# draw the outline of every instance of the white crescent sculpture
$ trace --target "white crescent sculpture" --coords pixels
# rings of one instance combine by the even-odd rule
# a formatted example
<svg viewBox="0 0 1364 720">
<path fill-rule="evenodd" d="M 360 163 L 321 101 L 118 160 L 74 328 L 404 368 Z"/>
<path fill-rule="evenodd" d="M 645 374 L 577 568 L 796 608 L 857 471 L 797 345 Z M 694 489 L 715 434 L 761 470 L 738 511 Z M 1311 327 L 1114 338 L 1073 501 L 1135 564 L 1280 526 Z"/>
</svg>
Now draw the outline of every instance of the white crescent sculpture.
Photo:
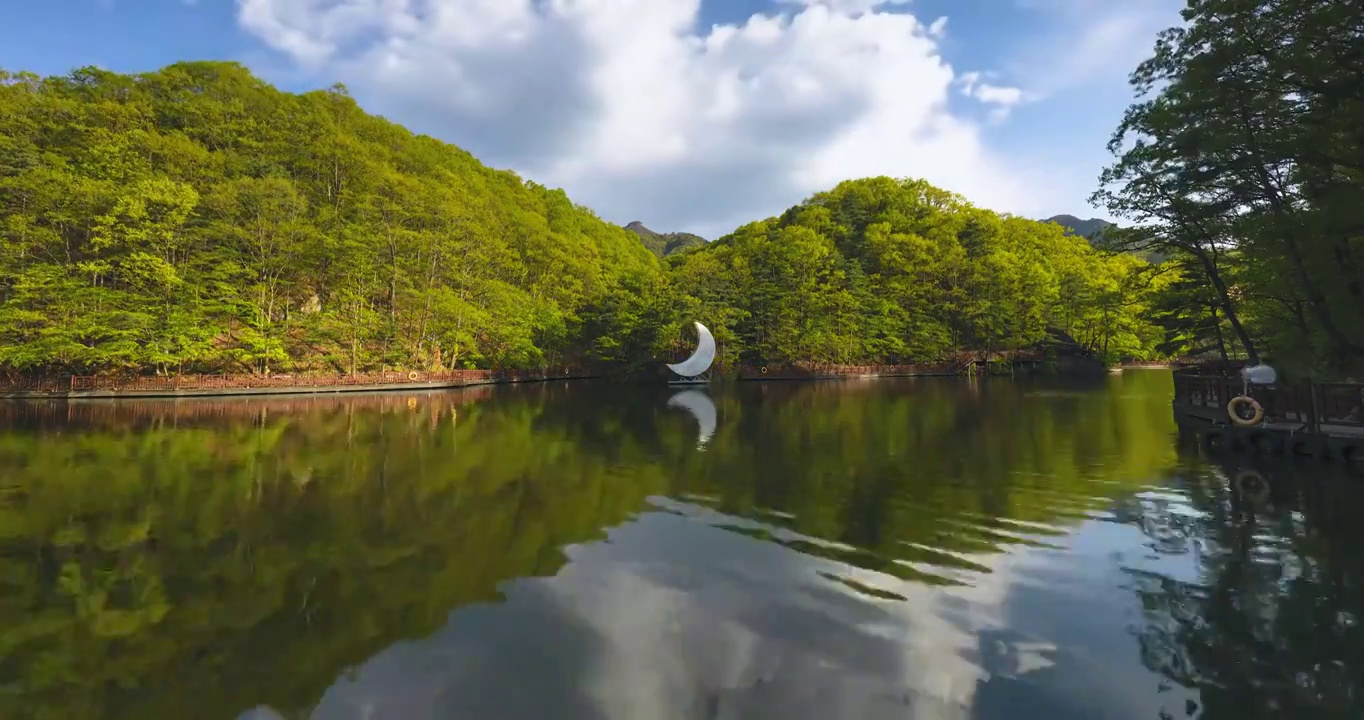
<svg viewBox="0 0 1364 720">
<path fill-rule="evenodd" d="M 695 322 L 699 340 L 697 347 L 691 356 L 679 363 L 666 365 L 670 370 L 683 377 L 690 378 L 695 377 L 707 371 L 714 360 L 716 349 L 714 339 L 709 330 L 699 322 Z"/>
</svg>

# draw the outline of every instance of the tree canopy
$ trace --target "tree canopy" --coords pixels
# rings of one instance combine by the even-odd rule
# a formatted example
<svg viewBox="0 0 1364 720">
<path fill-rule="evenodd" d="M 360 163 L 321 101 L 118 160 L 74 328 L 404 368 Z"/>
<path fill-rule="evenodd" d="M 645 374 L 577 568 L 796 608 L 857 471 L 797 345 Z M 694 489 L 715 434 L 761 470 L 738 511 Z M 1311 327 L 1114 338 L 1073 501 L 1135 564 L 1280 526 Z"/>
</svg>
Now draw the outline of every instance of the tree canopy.
<svg viewBox="0 0 1364 720">
<path fill-rule="evenodd" d="M 963 198 L 919 180 L 899 180 L 883 177 L 843 182 L 774 218 L 747 225 L 700 251 L 669 258 L 670 274 L 679 291 L 699 305 L 698 314 L 709 318 L 731 357 L 749 355 L 755 359 L 843 363 L 912 361 L 942 357 L 955 352 L 1012 350 L 1037 345 L 1052 328 L 1073 336 L 1090 349 L 1110 357 L 1147 357 L 1160 337 L 1157 329 L 1142 319 L 1144 299 L 1161 279 L 1146 272 L 1148 265 L 1137 258 L 1100 252 L 1058 225 L 998 214 L 972 205 Z"/>
<path fill-rule="evenodd" d="M 627 288 L 646 288 L 662 280 L 659 266 L 633 235 L 573 204 L 564 194 L 486 167 L 459 149 L 364 113 L 341 87 L 298 95 L 278 91 L 232 63 L 184 63 L 133 77 L 88 68 L 64 77 L 0 74 L 0 366 L 16 369 L 102 370 L 191 367 L 220 370 L 309 369 L 545 364 L 580 354 L 582 315 Z"/>
<path fill-rule="evenodd" d="M 1102 175 L 1103 186 L 1093 200 L 1136 226 L 1109 236 L 1118 248 L 1156 250 L 1168 255 L 1186 280 L 1168 285 L 1163 322 L 1177 344 L 1206 346 L 1212 337 L 1225 356 L 1230 344 L 1251 360 L 1270 355 L 1287 366 L 1318 374 L 1358 373 L 1364 361 L 1364 134 L 1364 8 L 1352 3 L 1325 3 L 1308 0 L 1190 0 L 1183 14 L 1185 25 L 1162 32 L 1152 55 L 1130 77 L 1139 100 L 1127 112 L 1109 147 L 1118 158 Z"/>
<path fill-rule="evenodd" d="M 725 364 L 738 360 L 867 363 L 935 360 L 954 352 L 1008 350 L 1033 345 L 1054 329 L 1109 357 L 1147 357 L 1162 335 L 1143 315 L 1153 280 L 1144 262 L 1099 252 L 1054 224 L 998 215 L 921 181 L 878 178 L 850 181 L 708 245 L 695 236 L 633 231 L 605 222 L 558 191 L 484 166 L 465 151 L 364 113 L 341 86 L 296 95 L 279 91 L 233 63 L 190 62 L 135 76 L 86 68 L 62 77 L 0 73 L 0 373 L 328 372 L 475 367 L 637 366 L 677 351 L 690 320 L 701 319 L 716 330 Z"/>
</svg>

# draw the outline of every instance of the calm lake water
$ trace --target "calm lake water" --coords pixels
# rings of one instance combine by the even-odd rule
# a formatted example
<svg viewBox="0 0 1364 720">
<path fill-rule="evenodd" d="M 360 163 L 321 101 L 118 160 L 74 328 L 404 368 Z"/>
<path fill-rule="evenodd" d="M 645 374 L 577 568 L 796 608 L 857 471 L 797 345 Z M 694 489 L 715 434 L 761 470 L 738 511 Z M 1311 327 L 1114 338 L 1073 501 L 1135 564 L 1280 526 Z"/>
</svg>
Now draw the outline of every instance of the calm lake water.
<svg viewBox="0 0 1364 720">
<path fill-rule="evenodd" d="M 1169 373 L 1145 370 L 1080 386 L 946 379 L 751 384 L 690 390 L 597 383 L 484 388 L 438 393 L 195 401 L 0 405 L 0 718 L 390 719 L 674 719 L 1008 719 L 1353 718 L 1364 703 L 1364 501 L 1359 480 L 1318 464 L 1252 466 L 1204 455 L 1175 431 Z"/>
</svg>

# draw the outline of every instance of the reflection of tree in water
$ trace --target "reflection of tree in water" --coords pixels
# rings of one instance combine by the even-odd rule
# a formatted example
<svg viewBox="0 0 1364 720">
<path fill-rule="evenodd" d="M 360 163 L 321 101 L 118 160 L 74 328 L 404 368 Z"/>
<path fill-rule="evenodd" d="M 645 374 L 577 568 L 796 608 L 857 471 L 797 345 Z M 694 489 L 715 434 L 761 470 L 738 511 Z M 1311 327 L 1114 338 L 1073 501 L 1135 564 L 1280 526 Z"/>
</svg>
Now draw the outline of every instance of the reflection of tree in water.
<svg viewBox="0 0 1364 720">
<path fill-rule="evenodd" d="M 718 511 L 797 533 L 787 547 L 920 584 L 970 583 L 988 569 L 977 556 L 1047 543 L 1119 495 L 1174 461 L 1167 434 L 1169 400 L 1129 403 L 1115 393 L 1035 393 L 1019 385 L 982 383 L 969 395 L 954 381 L 866 385 L 766 384 L 716 396 L 721 421 L 705 453 L 697 453 L 692 421 L 666 408 L 667 393 L 613 385 L 541 386 L 433 394 L 0 407 L 0 679 L 0 718 L 228 717 L 260 703 L 300 717 L 340 674 L 402 638 L 424 637 L 444 626 L 451 609 L 496 600 L 505 580 L 558 572 L 567 546 L 595 541 L 658 495 L 714 497 Z M 885 589 L 858 585 L 853 577 L 829 577 L 829 582 L 872 596 Z M 1116 482 L 1098 491 L 1090 469 L 1098 465 Z"/>
<path fill-rule="evenodd" d="M 443 625 L 451 608 L 498 598 L 498 585 L 507 579 L 553 573 L 564 563 L 563 546 L 590 540 L 621 521 L 664 485 L 660 474 L 611 475 L 611 456 L 581 452 L 564 436 L 571 428 L 543 420 L 561 392 L 548 387 L 502 395 L 496 402 L 468 403 L 487 393 L 188 403 L 133 403 L 63 407 L 9 406 L 13 421 L 0 436 L 0 479 L 0 718 L 229 718 L 258 703 L 301 718 L 339 674 L 401 638 L 424 636 Z"/>
<path fill-rule="evenodd" d="M 1364 496 L 1357 479 L 1320 465 L 1224 466 L 1213 470 L 1190 462 L 1184 475 L 1192 516 L 1162 502 L 1145 502 L 1128 510 L 1126 519 L 1147 532 L 1157 550 L 1197 553 L 1198 582 L 1189 582 L 1155 573 L 1128 570 L 1145 613 L 1139 639 L 1143 662 L 1175 683 L 1201 691 L 1201 718 L 1208 719 L 1353 717 L 1364 700 L 1364 628 L 1358 623 L 1364 608 L 1364 524 L 1357 514 L 1364 506 Z M 1270 483 L 1268 497 L 1258 497 L 1253 484 L 1256 474 Z"/>
<path fill-rule="evenodd" d="M 910 581 L 938 585 L 971 584 L 973 575 L 990 572 L 978 559 L 1014 547 L 1046 547 L 1108 505 L 1112 496 L 1128 493 L 1173 463 L 1168 400 L 1151 386 L 1157 376 L 1138 374 L 1116 380 L 1131 393 L 1011 383 L 960 383 L 763 384 L 743 389 L 748 396 L 718 398 L 723 420 L 705 455 L 685 449 L 677 454 L 677 487 L 725 513 L 791 529 L 803 537 L 786 543 L 797 550 Z"/>
</svg>

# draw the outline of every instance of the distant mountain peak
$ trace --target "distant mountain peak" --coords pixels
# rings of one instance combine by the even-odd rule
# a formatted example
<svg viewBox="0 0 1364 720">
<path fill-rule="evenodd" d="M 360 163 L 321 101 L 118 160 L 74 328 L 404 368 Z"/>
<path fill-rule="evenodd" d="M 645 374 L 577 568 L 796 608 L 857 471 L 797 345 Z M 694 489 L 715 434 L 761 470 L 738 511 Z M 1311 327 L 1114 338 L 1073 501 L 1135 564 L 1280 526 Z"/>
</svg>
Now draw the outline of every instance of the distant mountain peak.
<svg viewBox="0 0 1364 720">
<path fill-rule="evenodd" d="M 1068 214 L 1061 214 L 1049 218 L 1045 221 L 1055 223 L 1064 227 L 1072 234 L 1092 240 L 1102 235 L 1108 228 L 1115 224 L 1099 218 L 1082 219 Z"/>
<path fill-rule="evenodd" d="M 640 237 L 642 243 L 657 256 L 664 257 L 694 247 L 704 245 L 707 241 L 699 236 L 693 234 L 676 232 L 672 233 L 659 233 L 648 228 L 640 221 L 635 220 L 628 223 L 624 228 L 633 232 Z"/>
</svg>

